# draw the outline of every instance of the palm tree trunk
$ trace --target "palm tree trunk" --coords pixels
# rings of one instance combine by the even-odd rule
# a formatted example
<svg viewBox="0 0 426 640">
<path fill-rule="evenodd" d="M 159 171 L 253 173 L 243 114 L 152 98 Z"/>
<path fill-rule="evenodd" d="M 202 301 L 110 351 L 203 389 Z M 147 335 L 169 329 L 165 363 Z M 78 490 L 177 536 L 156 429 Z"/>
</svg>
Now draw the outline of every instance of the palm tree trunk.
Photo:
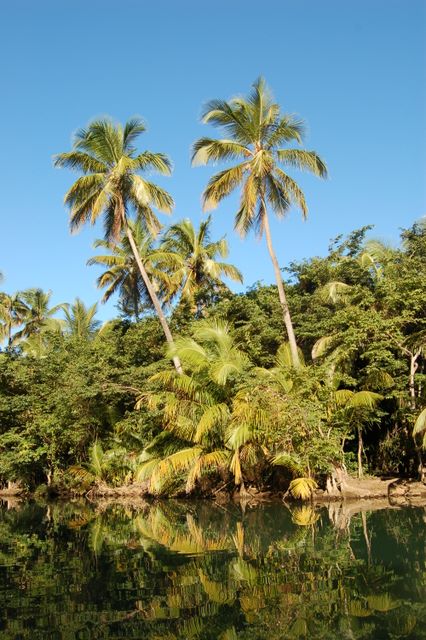
<svg viewBox="0 0 426 640">
<path fill-rule="evenodd" d="M 362 478 L 363 474 L 362 458 L 363 442 L 362 435 L 362 431 L 360 427 L 358 427 L 358 450 L 357 454 L 358 462 L 358 479 Z"/>
<path fill-rule="evenodd" d="M 278 289 L 279 298 L 282 309 L 284 322 L 288 337 L 291 355 L 293 364 L 296 368 L 300 368 L 300 360 L 295 335 L 286 296 L 282 279 L 279 265 L 273 248 L 268 216 L 265 203 L 263 202 L 264 213 L 263 220 L 266 240 L 268 249 L 274 269 L 275 277 Z"/>
<path fill-rule="evenodd" d="M 173 337 L 162 309 L 161 304 L 151 282 L 141 259 L 131 230 L 128 225 L 124 222 L 127 236 L 144 283 L 147 289 L 154 307 L 159 319 L 168 344 L 173 346 L 174 342 Z M 173 359 L 174 366 L 179 374 L 183 374 L 183 371 L 180 360 L 176 355 Z"/>
</svg>

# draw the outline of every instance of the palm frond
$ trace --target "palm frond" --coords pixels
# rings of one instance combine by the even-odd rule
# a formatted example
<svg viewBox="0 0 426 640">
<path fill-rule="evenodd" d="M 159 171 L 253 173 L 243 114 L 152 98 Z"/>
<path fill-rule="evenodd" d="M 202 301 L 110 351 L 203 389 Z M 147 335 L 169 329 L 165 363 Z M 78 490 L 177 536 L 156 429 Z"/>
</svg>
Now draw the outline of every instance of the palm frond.
<svg viewBox="0 0 426 640">
<path fill-rule="evenodd" d="M 280 452 L 273 457 L 271 461 L 272 465 L 277 466 L 281 466 L 286 468 L 290 470 L 294 475 L 299 474 L 303 472 L 303 468 L 299 459 L 294 455 L 287 452 Z"/>
<path fill-rule="evenodd" d="M 327 168 L 324 162 L 315 151 L 310 151 L 298 149 L 276 149 L 274 152 L 280 163 L 292 166 L 304 171 L 308 171 L 320 177 L 327 178 Z"/>
<path fill-rule="evenodd" d="M 372 410 L 383 398 L 382 395 L 371 391 L 364 390 L 356 392 L 352 396 L 346 405 L 353 408 L 364 408 Z"/>
<path fill-rule="evenodd" d="M 190 468 L 196 461 L 202 453 L 202 448 L 198 446 L 183 449 L 162 459 L 155 467 L 151 476 L 150 483 L 150 489 L 152 493 L 161 493 L 162 488 L 169 482 L 175 479 L 177 474 Z"/>
<path fill-rule="evenodd" d="M 204 411 L 198 423 L 194 437 L 194 441 L 198 443 L 202 441 L 203 439 L 209 432 L 218 427 L 226 424 L 229 419 L 230 415 L 229 407 L 224 403 L 219 403 L 209 407 Z"/>
<path fill-rule="evenodd" d="M 331 335 L 329 336 L 324 336 L 315 342 L 312 351 L 312 359 L 316 359 L 326 354 L 332 347 L 335 343 L 337 336 Z"/>
<path fill-rule="evenodd" d="M 337 406 L 342 406 L 342 407 L 347 405 L 354 395 L 354 391 L 347 389 L 341 389 L 334 392 L 334 400 Z"/>
<path fill-rule="evenodd" d="M 267 148 L 274 149 L 277 145 L 294 140 L 301 144 L 305 129 L 304 121 L 295 117 L 295 116 L 286 114 L 277 120 L 271 125 L 269 126 L 265 142 Z"/>
<path fill-rule="evenodd" d="M 413 433 L 413 438 L 419 435 L 424 434 L 422 446 L 426 449 L 426 408 L 421 411 L 421 412 L 417 418 L 414 426 Z"/>
<path fill-rule="evenodd" d="M 234 188 L 240 185 L 243 179 L 244 173 L 247 167 L 247 163 L 243 163 L 220 172 L 211 178 L 203 194 L 203 209 L 206 211 L 216 208 L 220 201 L 234 190 Z"/>
<path fill-rule="evenodd" d="M 289 488 L 289 492 L 294 498 L 302 500 L 307 500 L 311 498 L 314 490 L 318 486 L 316 482 L 312 478 L 306 477 L 300 477 L 291 481 Z"/>
<path fill-rule="evenodd" d="M 54 167 L 67 168 L 80 171 L 86 174 L 88 173 L 95 174 L 105 174 L 107 171 L 107 165 L 103 162 L 100 161 L 91 155 L 87 153 L 76 151 L 69 152 L 65 152 L 54 156 Z"/>
<path fill-rule="evenodd" d="M 154 170 L 163 175 L 171 175 L 172 168 L 172 164 L 168 156 L 162 153 L 157 153 L 146 151 L 132 159 L 132 167 L 135 170 L 140 170 L 144 171 L 149 170 Z"/>
<path fill-rule="evenodd" d="M 145 125 L 143 121 L 140 117 L 134 117 L 127 121 L 124 127 L 123 132 L 123 149 L 129 153 L 133 152 L 132 144 L 137 138 L 140 134 L 146 131 Z"/>
<path fill-rule="evenodd" d="M 204 165 L 210 162 L 216 162 L 220 160 L 234 160 L 242 157 L 249 158 L 253 153 L 246 147 L 232 140 L 222 139 L 218 140 L 209 138 L 201 138 L 194 143 L 192 151 L 192 157 L 191 161 L 193 166 L 199 166 Z"/>
<path fill-rule="evenodd" d="M 196 462 L 188 473 L 186 485 L 186 492 L 189 493 L 194 489 L 196 482 L 200 479 L 202 475 L 225 467 L 229 464 L 230 452 L 225 450 L 217 450 L 199 456 Z"/>
<path fill-rule="evenodd" d="M 308 215 L 308 209 L 304 195 L 302 191 L 295 181 L 289 176 L 276 166 L 274 170 L 275 176 L 279 180 L 281 184 L 283 189 L 287 195 L 287 198 L 291 200 L 295 205 L 299 207 L 302 213 L 303 219 L 306 219 Z"/>
<path fill-rule="evenodd" d="M 323 286 L 319 290 L 319 294 L 322 299 L 334 303 L 340 302 L 344 302 L 348 300 L 348 296 L 352 289 L 352 287 L 344 282 L 336 281 L 330 281 Z"/>
</svg>

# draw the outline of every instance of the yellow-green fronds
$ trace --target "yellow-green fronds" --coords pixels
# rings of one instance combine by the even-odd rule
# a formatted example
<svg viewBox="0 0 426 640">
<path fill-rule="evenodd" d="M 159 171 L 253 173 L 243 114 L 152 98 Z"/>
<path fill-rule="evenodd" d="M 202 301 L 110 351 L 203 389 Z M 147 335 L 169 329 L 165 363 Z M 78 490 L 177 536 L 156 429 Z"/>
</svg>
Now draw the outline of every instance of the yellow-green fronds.
<svg viewBox="0 0 426 640">
<path fill-rule="evenodd" d="M 205 410 L 200 419 L 197 426 L 194 438 L 194 442 L 200 443 L 207 434 L 216 428 L 225 426 L 229 420 L 230 414 L 228 406 L 224 403 L 220 403 L 209 407 Z"/>
<path fill-rule="evenodd" d="M 334 400 L 337 406 L 355 409 L 367 409 L 372 410 L 383 398 L 383 396 L 375 392 L 364 390 L 356 392 L 346 389 L 342 389 L 334 392 Z"/>
<path fill-rule="evenodd" d="M 92 473 L 87 469 L 80 465 L 73 465 L 67 469 L 67 472 L 80 484 L 87 487 L 91 485 L 96 479 L 93 473 Z"/>
<path fill-rule="evenodd" d="M 354 393 L 345 406 L 352 408 L 361 408 L 372 409 L 376 407 L 379 402 L 383 399 L 383 396 L 377 393 L 365 390 Z"/>
<path fill-rule="evenodd" d="M 343 407 L 347 405 L 354 395 L 354 392 L 350 390 L 346 389 L 341 389 L 334 392 L 333 397 L 335 404 L 340 407 Z"/>
<path fill-rule="evenodd" d="M 202 476 L 202 475 L 225 467 L 229 464 L 230 452 L 225 450 L 217 450 L 199 456 L 198 458 L 188 473 L 186 485 L 186 492 L 189 493 L 194 489 L 196 483 Z"/>
<path fill-rule="evenodd" d="M 304 477 L 300 477 L 291 481 L 289 488 L 289 492 L 295 499 L 306 500 L 311 499 L 313 492 L 318 486 L 316 482 L 312 478 Z"/>
<path fill-rule="evenodd" d="M 376 594 L 367 595 L 367 602 L 370 609 L 384 613 L 392 610 L 401 606 L 401 601 L 395 599 L 388 593 L 384 593 L 380 594 Z"/>
<path fill-rule="evenodd" d="M 177 475 L 189 469 L 196 461 L 202 452 L 202 447 L 195 447 L 185 448 L 162 459 L 158 463 L 154 468 L 150 478 L 150 492 L 154 494 L 160 494 L 163 488 L 175 480 Z"/>
<path fill-rule="evenodd" d="M 367 377 L 365 381 L 366 386 L 369 387 L 383 389 L 387 389 L 393 387 L 395 384 L 393 377 L 388 373 L 382 369 L 372 368 L 369 372 Z"/>
<path fill-rule="evenodd" d="M 227 432 L 227 437 L 226 444 L 233 450 L 237 450 L 241 446 L 250 441 L 253 437 L 253 431 L 251 427 L 246 423 L 240 423 L 231 425 Z"/>
<path fill-rule="evenodd" d="M 167 354 L 171 357 L 177 355 L 185 365 L 194 372 L 207 372 L 212 380 L 223 387 L 227 382 L 230 375 L 242 372 L 250 364 L 247 356 L 237 348 L 228 324 L 223 321 L 214 319 L 200 322 L 195 331 L 193 338 L 178 338 Z"/>
<path fill-rule="evenodd" d="M 325 355 L 332 347 L 336 340 L 336 336 L 332 335 L 328 336 L 324 336 L 315 342 L 312 351 L 312 357 L 314 360 Z"/>
<path fill-rule="evenodd" d="M 281 466 L 286 468 L 291 471 L 294 475 L 302 473 L 303 469 L 299 459 L 292 455 L 287 452 L 282 452 L 275 455 L 271 460 L 272 465 L 277 466 Z"/>
<path fill-rule="evenodd" d="M 237 449 L 232 457 L 230 465 L 230 470 L 234 476 L 234 481 L 237 486 L 241 484 L 243 480 L 240 460 L 239 449 Z"/>
<path fill-rule="evenodd" d="M 416 420 L 413 431 L 413 437 L 416 438 L 416 436 L 423 434 L 423 438 L 422 447 L 426 450 L 426 407 L 419 415 Z"/>
<path fill-rule="evenodd" d="M 335 304 L 339 302 L 347 302 L 350 293 L 353 287 L 343 282 L 337 281 L 330 281 L 323 286 L 319 291 L 319 294 L 322 299 L 327 302 L 331 302 Z"/>
<path fill-rule="evenodd" d="M 277 351 L 275 359 L 276 367 L 285 369 L 293 367 L 293 363 L 291 354 L 290 343 L 286 342 L 281 344 Z M 302 350 L 298 347 L 298 353 L 301 365 L 305 364 L 304 360 L 304 356 Z"/>
<path fill-rule="evenodd" d="M 138 466 L 135 472 L 134 477 L 136 482 L 139 483 L 149 479 L 152 475 L 156 467 L 162 459 L 155 456 L 155 458 L 150 459 L 143 462 Z"/>
</svg>

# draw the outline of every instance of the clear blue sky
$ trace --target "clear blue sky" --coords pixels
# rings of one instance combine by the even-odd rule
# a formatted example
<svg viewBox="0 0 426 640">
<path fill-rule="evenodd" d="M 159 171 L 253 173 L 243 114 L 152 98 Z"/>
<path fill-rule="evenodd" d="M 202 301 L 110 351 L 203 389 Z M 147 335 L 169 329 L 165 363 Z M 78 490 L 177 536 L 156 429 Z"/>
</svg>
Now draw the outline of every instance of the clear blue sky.
<svg viewBox="0 0 426 640">
<path fill-rule="evenodd" d="M 297 113 L 309 123 L 305 147 L 317 150 L 327 160 L 331 178 L 325 182 L 294 172 L 306 194 L 310 209 L 310 220 L 304 224 L 296 210 L 284 221 L 273 225 L 276 249 L 282 266 L 294 259 L 324 254 L 330 238 L 366 224 L 374 224 L 376 236 L 397 243 L 399 227 L 408 226 L 426 213 L 425 171 L 426 167 L 426 2 L 422 0 L 216 0 L 215 4 L 199 0 L 37 0 L 4 2 L 0 20 L 1 109 L 0 194 L 1 237 L 0 268 L 6 278 L 2 288 L 11 291 L 37 286 L 54 291 L 54 302 L 71 301 L 78 295 L 90 304 L 100 298 L 95 286 L 96 267 L 85 267 L 94 237 L 101 237 L 102 227 L 85 229 L 78 236 L 70 236 L 62 198 L 76 174 L 52 168 L 52 154 L 70 149 L 72 132 L 95 116 L 107 114 L 122 122 L 136 113 L 144 117 L 150 130 L 141 138 L 142 147 L 169 153 L 175 165 L 173 177 L 161 180 L 177 201 L 173 220 L 190 216 L 196 223 L 201 219 L 200 194 L 213 168 L 189 168 L 189 146 L 197 137 L 211 133 L 198 119 L 205 100 L 245 93 L 259 74 L 264 75 L 285 112 Z M 264 245 L 251 238 L 243 242 L 232 232 L 236 199 L 228 199 L 214 214 L 214 234 L 228 236 L 231 260 L 243 271 L 247 287 L 257 280 L 273 281 L 272 269 Z M 116 313 L 112 304 L 100 310 L 101 319 Z"/>
</svg>

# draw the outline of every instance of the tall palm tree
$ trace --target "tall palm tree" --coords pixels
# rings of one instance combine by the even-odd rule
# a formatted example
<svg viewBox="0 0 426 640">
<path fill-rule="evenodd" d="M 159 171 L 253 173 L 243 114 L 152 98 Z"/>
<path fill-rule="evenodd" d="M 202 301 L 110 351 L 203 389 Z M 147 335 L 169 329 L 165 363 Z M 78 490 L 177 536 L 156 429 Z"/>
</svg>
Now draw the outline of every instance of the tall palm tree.
<svg viewBox="0 0 426 640">
<path fill-rule="evenodd" d="M 185 219 L 169 227 L 165 233 L 162 245 L 165 250 L 176 254 L 180 261 L 180 267 L 173 272 L 172 279 L 176 289 L 180 290 L 181 297 L 194 307 L 196 295 L 201 289 L 207 286 L 216 287 L 222 283 L 222 277 L 226 276 L 235 281 L 242 282 L 242 274 L 236 267 L 228 263 L 217 261 L 217 257 L 225 258 L 228 254 L 228 245 L 225 237 L 215 242 L 210 241 L 211 215 L 206 220 L 202 222 L 197 231 L 190 219 Z"/>
<path fill-rule="evenodd" d="M 97 330 L 100 326 L 100 321 L 96 320 L 95 317 L 97 309 L 97 305 L 96 303 L 89 307 L 86 306 L 81 299 L 77 297 L 75 300 L 74 304 L 68 305 L 64 308 L 65 323 L 64 321 L 65 329 L 71 336 L 76 337 L 82 340 L 88 340 Z"/>
<path fill-rule="evenodd" d="M 107 268 L 97 279 L 97 286 L 106 290 L 101 302 L 106 302 L 114 293 L 119 292 L 121 301 L 125 309 L 130 309 L 137 322 L 143 304 L 152 304 L 149 293 L 141 276 L 133 251 L 126 234 L 122 233 L 119 243 L 105 240 L 96 240 L 93 247 L 107 249 L 107 254 L 95 256 L 87 261 L 87 265 L 101 265 Z M 177 256 L 169 252 L 155 249 L 153 238 L 144 228 L 140 221 L 133 222 L 129 221 L 128 223 L 133 234 L 136 245 L 146 271 L 157 294 L 163 289 L 168 290 L 170 279 L 166 272 L 166 268 L 176 268 L 180 265 Z"/>
<path fill-rule="evenodd" d="M 169 193 L 140 175 L 142 171 L 153 170 L 166 175 L 171 174 L 171 162 L 165 154 L 146 151 L 138 153 L 134 144 L 139 135 L 145 131 L 145 125 L 138 117 L 128 121 L 125 125 L 115 124 L 109 119 L 96 120 L 90 123 L 87 129 L 79 129 L 75 135 L 71 152 L 58 154 L 54 161 L 55 166 L 67 167 L 84 173 L 73 185 L 65 196 L 65 202 L 70 208 L 70 230 L 76 230 L 89 221 L 93 224 L 103 214 L 105 233 L 105 240 L 118 240 L 122 231 L 126 233 L 143 280 L 161 324 L 167 341 L 172 345 L 173 338 L 159 299 L 138 251 L 132 230 L 129 224 L 129 216 L 133 213 L 154 237 L 162 227 L 152 207 L 166 213 L 170 213 L 174 203 Z M 176 355 L 173 359 L 177 371 L 182 371 L 179 360 Z"/>
<path fill-rule="evenodd" d="M 272 261 L 294 366 L 300 365 L 295 336 L 279 266 L 272 242 L 268 210 L 268 204 L 278 217 L 284 217 L 292 204 L 297 204 L 305 219 L 308 211 L 303 192 L 294 180 L 279 165 L 286 165 L 311 172 L 320 177 L 327 177 L 326 165 L 316 152 L 302 149 L 284 149 L 281 145 L 294 141 L 302 143 L 303 122 L 290 115 L 281 114 L 279 105 L 274 102 L 271 94 L 262 77 L 254 83 L 253 88 L 247 98 L 235 97 L 228 102 L 221 100 L 212 100 L 205 106 L 202 117 L 204 123 L 221 127 L 228 137 L 224 139 L 201 138 L 193 146 L 192 165 L 202 165 L 210 162 L 236 160 L 240 163 L 218 173 L 211 178 L 203 195 L 204 210 L 213 209 L 237 187 L 241 187 L 241 202 L 235 218 L 235 228 L 244 237 L 252 228 L 261 236 L 265 233 L 267 247 Z"/>
</svg>

